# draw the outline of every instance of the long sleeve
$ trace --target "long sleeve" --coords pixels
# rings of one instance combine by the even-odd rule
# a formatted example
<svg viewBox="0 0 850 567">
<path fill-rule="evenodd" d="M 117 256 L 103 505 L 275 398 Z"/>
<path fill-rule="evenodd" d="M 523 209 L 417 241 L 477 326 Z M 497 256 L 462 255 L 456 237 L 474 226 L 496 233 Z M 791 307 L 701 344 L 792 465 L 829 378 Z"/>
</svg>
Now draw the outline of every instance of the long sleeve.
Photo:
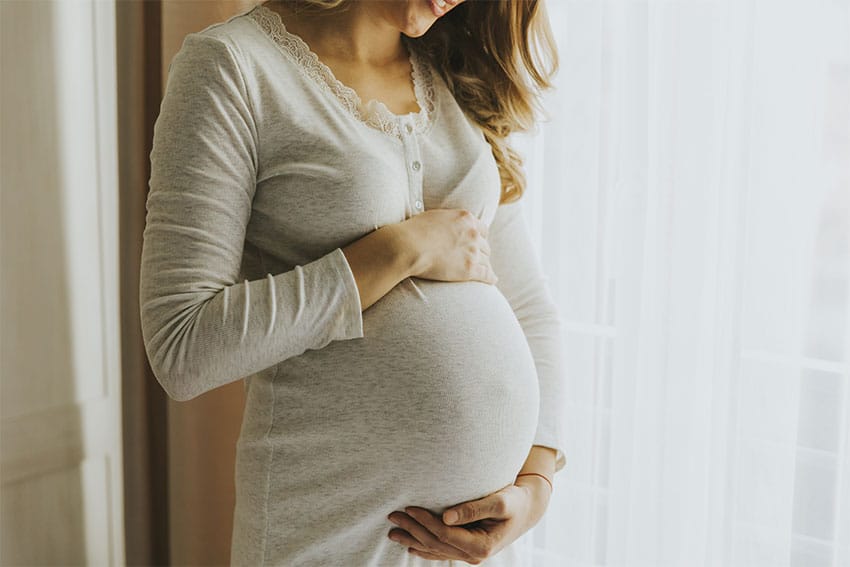
<svg viewBox="0 0 850 567">
<path fill-rule="evenodd" d="M 565 451 L 564 416 L 566 396 L 566 387 L 561 346 L 562 331 L 561 318 L 548 287 L 548 279 L 543 272 L 523 212 L 523 200 L 500 205 L 489 228 L 488 241 L 491 248 L 490 263 L 498 279 L 496 285 L 509 302 L 523 330 L 533 356 L 539 380 L 540 406 L 538 426 L 533 444 L 549 447 L 557 450 L 555 472 L 565 467 Z"/>
<path fill-rule="evenodd" d="M 320 349 L 332 341 L 363 337 L 363 324 L 359 294 L 354 276 L 340 247 L 288 272 L 237 282 L 256 183 L 257 165 L 257 131 L 246 86 L 233 49 L 215 37 L 190 33 L 172 62 L 160 112 L 154 131 L 146 223 L 143 238 L 140 279 L 140 315 L 145 349 L 156 378 L 171 398 L 184 401 L 267 368 L 311 349 Z"/>
</svg>

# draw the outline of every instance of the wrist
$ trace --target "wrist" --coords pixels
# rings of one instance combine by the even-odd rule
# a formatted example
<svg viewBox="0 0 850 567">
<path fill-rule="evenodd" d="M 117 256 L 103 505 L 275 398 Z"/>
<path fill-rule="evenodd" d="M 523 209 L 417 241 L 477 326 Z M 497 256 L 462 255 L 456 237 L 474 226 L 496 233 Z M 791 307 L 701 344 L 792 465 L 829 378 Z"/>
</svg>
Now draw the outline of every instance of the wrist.
<svg viewBox="0 0 850 567">
<path fill-rule="evenodd" d="M 552 482 L 555 471 L 555 463 L 556 451 L 551 448 L 539 445 L 533 445 L 530 450 L 527 458 L 518 474 L 529 473 L 536 473 L 541 474 Z"/>
<path fill-rule="evenodd" d="M 543 516 L 548 506 L 552 491 L 548 483 L 543 479 L 534 475 L 524 475 L 515 479 L 514 484 L 520 488 L 526 491 L 531 503 L 529 512 L 530 516 L 530 526 L 532 527 L 538 523 Z"/>
<path fill-rule="evenodd" d="M 410 234 L 403 222 L 382 227 L 378 230 L 383 232 L 397 264 L 405 278 L 418 275 L 426 269 L 425 263 L 426 259 L 420 248 L 418 241 L 414 238 L 411 238 Z"/>
</svg>

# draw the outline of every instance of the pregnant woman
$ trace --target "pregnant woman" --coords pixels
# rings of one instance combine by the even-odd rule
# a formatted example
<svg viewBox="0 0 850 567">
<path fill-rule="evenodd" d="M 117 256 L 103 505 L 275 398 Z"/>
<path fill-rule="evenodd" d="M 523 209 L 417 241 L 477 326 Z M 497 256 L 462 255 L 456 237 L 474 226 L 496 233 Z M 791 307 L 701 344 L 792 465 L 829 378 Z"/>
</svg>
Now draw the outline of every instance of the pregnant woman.
<svg viewBox="0 0 850 567">
<path fill-rule="evenodd" d="M 240 565 L 334 566 L 521 565 L 515 540 L 538 522 L 548 506 L 554 473 L 565 467 L 562 415 L 565 389 L 560 351 L 560 319 L 533 248 L 520 200 L 525 185 L 518 156 L 505 137 L 533 125 L 539 89 L 546 88 L 557 64 L 543 5 L 534 0 L 309 0 L 273 0 L 187 36 L 172 62 L 154 134 L 139 300 L 145 346 L 156 378 L 171 398 L 184 401 L 244 377 L 247 399 L 237 450 L 232 563 Z"/>
</svg>

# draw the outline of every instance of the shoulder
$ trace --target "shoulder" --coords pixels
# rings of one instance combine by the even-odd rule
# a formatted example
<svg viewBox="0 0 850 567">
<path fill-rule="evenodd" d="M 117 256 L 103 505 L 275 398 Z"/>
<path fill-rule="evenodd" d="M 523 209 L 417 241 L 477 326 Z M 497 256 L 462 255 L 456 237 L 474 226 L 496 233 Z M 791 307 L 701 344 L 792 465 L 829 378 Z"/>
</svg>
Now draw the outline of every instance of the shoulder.
<svg viewBox="0 0 850 567">
<path fill-rule="evenodd" d="M 254 8 L 233 15 L 226 20 L 212 24 L 201 30 L 187 34 L 173 60 L 172 65 L 177 58 L 191 61 L 192 66 L 199 66 L 199 72 L 205 65 L 216 67 L 222 70 L 229 68 L 244 74 L 246 68 L 250 66 L 250 55 L 257 50 L 258 39 L 263 39 L 257 37 L 258 28 L 251 18 Z"/>
</svg>

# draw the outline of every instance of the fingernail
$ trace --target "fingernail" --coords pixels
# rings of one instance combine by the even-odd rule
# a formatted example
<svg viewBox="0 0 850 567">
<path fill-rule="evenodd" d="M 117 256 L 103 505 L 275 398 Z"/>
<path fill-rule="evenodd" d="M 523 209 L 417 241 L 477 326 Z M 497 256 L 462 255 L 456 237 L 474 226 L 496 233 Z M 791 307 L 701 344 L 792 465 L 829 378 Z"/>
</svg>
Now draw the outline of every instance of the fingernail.
<svg viewBox="0 0 850 567">
<path fill-rule="evenodd" d="M 449 524 L 453 524 L 458 520 L 458 516 L 457 512 L 453 511 L 450 511 L 446 513 L 445 518 L 445 523 Z"/>
</svg>

